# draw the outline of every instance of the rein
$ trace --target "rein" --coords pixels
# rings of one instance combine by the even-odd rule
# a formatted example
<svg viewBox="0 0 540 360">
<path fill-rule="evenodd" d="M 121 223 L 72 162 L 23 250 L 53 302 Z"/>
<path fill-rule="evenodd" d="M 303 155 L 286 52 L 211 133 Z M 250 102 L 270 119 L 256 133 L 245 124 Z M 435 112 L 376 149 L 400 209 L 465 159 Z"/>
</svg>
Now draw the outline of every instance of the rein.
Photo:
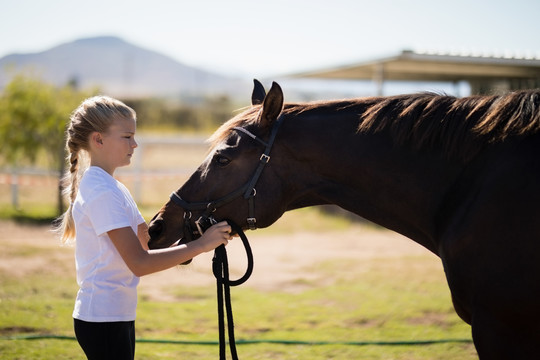
<svg viewBox="0 0 540 360">
<path fill-rule="evenodd" d="M 239 234 L 245 247 L 248 263 L 246 271 L 242 277 L 236 280 L 230 280 L 229 275 L 227 252 L 225 246 L 221 245 L 215 249 L 214 256 L 212 262 L 212 267 L 213 273 L 216 279 L 217 291 L 218 315 L 219 339 L 219 358 L 222 360 L 226 359 L 226 348 L 224 314 L 224 306 L 226 311 L 229 342 L 229 346 L 231 354 L 233 360 L 238 360 L 234 331 L 234 325 L 230 292 L 230 287 L 243 284 L 250 276 L 253 270 L 253 255 L 247 238 L 240 226 L 229 220 L 228 222 L 231 228 Z"/>
</svg>

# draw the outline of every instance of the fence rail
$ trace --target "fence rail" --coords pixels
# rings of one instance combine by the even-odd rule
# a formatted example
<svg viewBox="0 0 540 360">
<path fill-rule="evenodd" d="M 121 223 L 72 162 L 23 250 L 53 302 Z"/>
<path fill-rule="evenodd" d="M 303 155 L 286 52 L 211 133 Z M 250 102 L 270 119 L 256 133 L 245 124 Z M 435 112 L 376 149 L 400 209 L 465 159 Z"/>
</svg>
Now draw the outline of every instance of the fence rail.
<svg viewBox="0 0 540 360">
<path fill-rule="evenodd" d="M 194 171 L 196 167 L 204 158 L 208 146 L 203 137 L 195 136 L 165 137 L 142 136 L 137 139 L 139 145 L 137 149 L 131 166 L 119 168 L 116 175 L 119 180 L 126 183 L 137 203 L 143 201 L 145 192 L 157 182 L 167 181 L 179 185 Z M 19 208 L 20 197 L 22 188 L 43 188 L 57 192 L 59 175 L 57 171 L 48 170 L 36 167 L 32 168 L 25 167 L 13 169 L 0 168 L 0 187 L 5 193 L 2 201 L 6 202 L 7 192 L 9 192 L 12 206 Z"/>
</svg>

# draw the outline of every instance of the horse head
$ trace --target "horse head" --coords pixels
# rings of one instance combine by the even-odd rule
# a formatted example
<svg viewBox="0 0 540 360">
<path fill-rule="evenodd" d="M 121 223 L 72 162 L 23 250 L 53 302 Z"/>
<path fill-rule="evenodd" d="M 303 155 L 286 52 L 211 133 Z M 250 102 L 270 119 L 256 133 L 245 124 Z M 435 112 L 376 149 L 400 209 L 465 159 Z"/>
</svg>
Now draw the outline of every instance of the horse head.
<svg viewBox="0 0 540 360">
<path fill-rule="evenodd" d="M 251 107 L 223 124 L 210 138 L 212 146 L 207 157 L 185 184 L 172 194 L 170 199 L 153 218 L 149 226 L 149 248 L 158 248 L 169 247 L 180 239 L 180 243 L 194 240 L 215 221 L 230 220 L 245 229 L 269 226 L 279 218 L 285 210 L 280 200 L 284 193 L 281 188 L 283 181 L 278 181 L 282 176 L 279 171 L 280 157 L 280 146 L 275 140 L 278 133 L 283 105 L 283 94 L 279 85 L 274 82 L 267 95 L 261 83 L 255 80 Z"/>
</svg>

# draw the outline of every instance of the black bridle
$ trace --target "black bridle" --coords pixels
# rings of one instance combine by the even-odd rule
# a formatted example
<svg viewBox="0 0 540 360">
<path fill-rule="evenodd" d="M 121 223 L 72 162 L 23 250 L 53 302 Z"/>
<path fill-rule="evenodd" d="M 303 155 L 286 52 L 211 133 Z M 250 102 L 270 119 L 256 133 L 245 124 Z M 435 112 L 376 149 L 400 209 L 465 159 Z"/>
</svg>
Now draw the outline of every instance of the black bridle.
<svg viewBox="0 0 540 360">
<path fill-rule="evenodd" d="M 254 206 L 254 199 L 256 195 L 256 189 L 255 187 L 264 168 L 270 160 L 270 154 L 279 128 L 283 120 L 283 115 L 280 115 L 275 122 L 269 138 L 267 142 L 264 141 L 244 128 L 240 127 L 234 127 L 233 129 L 249 136 L 254 140 L 265 146 L 264 152 L 261 154 L 257 168 L 249 181 L 243 186 L 217 200 L 205 202 L 188 202 L 182 199 L 177 192 L 173 192 L 170 197 L 173 202 L 184 209 L 184 226 L 186 230 L 184 234 L 189 242 L 192 235 L 201 235 L 209 227 L 218 221 L 211 215 L 220 207 L 232 201 L 241 196 L 249 202 L 249 212 L 246 221 L 249 229 L 254 231 L 257 227 Z M 190 224 L 192 215 L 191 211 L 199 211 L 204 210 L 201 216 L 195 222 L 197 229 L 196 231 L 192 230 Z"/>
<path fill-rule="evenodd" d="M 173 202 L 184 209 L 184 235 L 190 242 L 192 235 L 202 235 L 204 231 L 217 221 L 212 215 L 218 207 L 222 206 L 242 196 L 249 202 L 249 213 L 246 221 L 250 230 L 256 229 L 256 220 L 254 210 L 254 198 L 256 194 L 255 187 L 264 168 L 270 160 L 270 153 L 283 117 L 281 114 L 274 124 L 267 143 L 244 128 L 234 126 L 234 130 L 244 133 L 265 146 L 264 152 L 260 156 L 259 163 L 252 177 L 245 185 L 221 198 L 214 201 L 189 203 L 182 199 L 177 192 L 173 192 L 170 197 Z M 224 307 L 226 311 L 229 337 L 229 346 L 233 360 L 238 360 L 234 332 L 234 325 L 230 293 L 230 286 L 238 286 L 247 280 L 253 271 L 253 257 L 249 243 L 241 227 L 229 220 L 232 230 L 240 236 L 244 245 L 248 259 L 248 267 L 244 275 L 237 280 L 230 280 L 229 276 L 227 255 L 224 245 L 219 246 L 215 250 L 212 267 L 217 285 L 218 309 L 219 341 L 219 353 L 222 360 L 226 359 L 225 346 L 225 332 Z M 198 231 L 192 231 L 190 223 L 192 215 L 190 211 L 204 210 L 203 214 L 195 222 Z"/>
</svg>

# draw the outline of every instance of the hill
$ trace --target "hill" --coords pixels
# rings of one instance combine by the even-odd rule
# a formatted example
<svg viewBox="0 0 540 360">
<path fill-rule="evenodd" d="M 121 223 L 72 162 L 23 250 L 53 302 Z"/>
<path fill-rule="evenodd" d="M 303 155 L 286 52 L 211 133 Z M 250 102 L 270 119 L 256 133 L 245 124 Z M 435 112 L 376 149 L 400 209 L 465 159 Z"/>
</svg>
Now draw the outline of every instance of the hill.
<svg viewBox="0 0 540 360">
<path fill-rule="evenodd" d="M 0 89 L 4 88 L 15 74 L 22 71 L 38 76 L 45 81 L 60 86 L 72 81 L 80 88 L 98 87 L 101 91 L 110 95 L 124 98 L 141 97 L 158 97 L 169 96 L 196 97 L 208 95 L 227 94 L 233 97 L 241 96 L 245 98 L 251 87 L 250 81 L 232 78 L 186 65 L 162 54 L 136 46 L 116 37 L 96 37 L 78 40 L 60 45 L 39 53 L 19 54 L 11 54 L 0 59 Z"/>
</svg>

